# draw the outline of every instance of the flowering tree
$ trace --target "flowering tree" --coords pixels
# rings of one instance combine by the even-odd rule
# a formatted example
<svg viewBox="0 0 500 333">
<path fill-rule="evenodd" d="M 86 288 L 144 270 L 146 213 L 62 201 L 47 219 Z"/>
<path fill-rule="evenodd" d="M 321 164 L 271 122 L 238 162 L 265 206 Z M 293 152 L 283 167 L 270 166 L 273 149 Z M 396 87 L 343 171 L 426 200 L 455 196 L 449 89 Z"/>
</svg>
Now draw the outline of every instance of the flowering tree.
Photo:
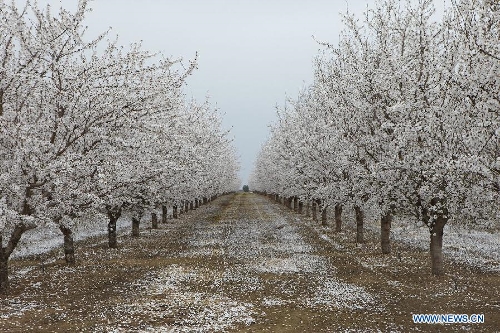
<svg viewBox="0 0 500 333">
<path fill-rule="evenodd" d="M 499 5 L 490 1 L 459 1 L 440 23 L 433 20 L 432 0 L 416 2 L 379 1 L 374 9 L 367 11 L 362 22 L 349 15 L 345 16 L 346 27 L 338 47 L 323 43 L 328 51 L 316 61 L 315 80 L 304 100 L 294 105 L 295 109 L 284 116 L 260 155 L 255 169 L 253 189 L 280 190 L 278 184 L 288 184 L 289 191 L 300 193 L 306 178 L 297 180 L 297 171 L 306 169 L 317 195 L 333 204 L 348 203 L 354 205 L 358 227 L 357 240 L 362 241 L 363 206 L 377 206 L 381 216 L 381 243 L 384 254 L 390 252 L 390 225 L 393 214 L 413 217 L 427 226 L 430 232 L 432 274 L 443 275 L 442 244 L 444 227 L 448 221 L 491 220 L 495 218 L 493 204 L 498 197 L 498 44 Z M 279 161 L 281 175 L 275 175 L 264 170 L 273 161 Z"/>
<path fill-rule="evenodd" d="M 81 0 L 74 14 L 62 8 L 54 15 L 49 5 L 43 10 L 28 2 L 21 12 L 14 4 L 8 5 L 1 1 L 0 42 L 0 157 L 0 293 L 8 290 L 8 259 L 24 232 L 43 224 L 56 224 L 64 235 L 66 261 L 74 262 L 72 230 L 75 218 L 88 209 L 105 209 L 109 218 L 110 247 L 116 246 L 116 221 L 124 206 L 132 212 L 134 235 L 138 232 L 138 222 L 144 211 L 158 204 L 157 196 L 173 187 L 175 177 L 189 174 L 192 160 L 203 160 L 201 173 L 210 175 L 210 194 L 217 194 L 234 180 L 237 167 L 231 154 L 213 161 L 210 153 L 196 159 L 193 147 L 201 147 L 206 139 L 221 153 L 228 152 L 229 143 L 221 132 L 219 123 L 208 117 L 195 125 L 207 128 L 201 138 L 191 135 L 198 132 L 188 122 L 193 113 L 185 114 L 182 90 L 186 77 L 196 68 L 196 59 L 186 71 L 177 69 L 178 62 L 144 51 L 139 44 L 133 44 L 128 51 L 117 46 L 115 42 L 105 40 L 106 33 L 89 42 L 85 41 L 83 20 L 88 9 L 87 0 Z M 183 194 L 170 191 L 170 198 L 177 200 L 194 187 L 191 182 Z M 209 173 L 214 165 L 223 169 Z M 182 156 L 186 150 L 189 156 Z"/>
</svg>

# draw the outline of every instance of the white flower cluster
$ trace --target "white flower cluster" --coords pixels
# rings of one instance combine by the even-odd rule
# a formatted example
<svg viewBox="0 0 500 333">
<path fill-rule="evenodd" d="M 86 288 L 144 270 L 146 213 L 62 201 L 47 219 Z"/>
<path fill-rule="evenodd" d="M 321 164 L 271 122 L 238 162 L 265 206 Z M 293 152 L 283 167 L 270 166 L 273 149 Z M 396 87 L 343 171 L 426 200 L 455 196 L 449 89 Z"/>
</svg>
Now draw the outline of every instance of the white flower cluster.
<svg viewBox="0 0 500 333">
<path fill-rule="evenodd" d="M 183 93 L 186 78 L 197 68 L 196 58 L 185 67 L 180 60 L 166 58 L 143 49 L 139 42 L 126 49 L 105 33 L 92 40 L 86 39 L 84 19 L 90 10 L 87 0 L 80 0 L 74 13 L 63 8 L 55 11 L 39 7 L 38 2 L 29 2 L 19 10 L 14 2 L 0 1 L 0 197 L 2 201 L 0 233 L 5 238 L 11 237 L 10 230 L 21 223 L 52 222 L 67 228 L 73 226 L 71 221 L 87 210 L 112 211 L 124 207 L 141 214 L 146 210 L 196 199 L 208 198 L 238 188 L 238 162 L 227 132 L 222 129 L 220 113 L 207 102 L 187 101 Z M 14 218 L 12 214 L 24 217 Z"/>
</svg>

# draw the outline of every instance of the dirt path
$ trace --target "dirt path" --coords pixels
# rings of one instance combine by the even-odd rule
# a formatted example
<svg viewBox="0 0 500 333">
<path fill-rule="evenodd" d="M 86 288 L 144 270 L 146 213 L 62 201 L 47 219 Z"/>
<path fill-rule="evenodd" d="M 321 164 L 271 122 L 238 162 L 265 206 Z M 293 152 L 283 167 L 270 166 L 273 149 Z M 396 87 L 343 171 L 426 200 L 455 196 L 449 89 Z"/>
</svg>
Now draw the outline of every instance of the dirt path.
<svg viewBox="0 0 500 333">
<path fill-rule="evenodd" d="M 17 260 L 12 263 L 12 270 L 30 270 L 29 274 L 14 279 L 11 297 L 0 299 L 0 332 L 307 332 L 386 332 L 431 331 L 442 332 L 463 330 L 493 332 L 500 330 L 500 278 L 497 274 L 474 272 L 467 268 L 452 265 L 447 269 L 453 273 L 439 279 L 429 276 L 426 253 L 396 245 L 392 256 L 379 255 L 376 235 L 367 235 L 368 243 L 356 247 L 351 230 L 337 234 L 289 211 L 264 197 L 249 193 L 240 193 L 223 197 L 156 230 L 143 230 L 140 240 L 122 237 L 120 250 L 108 250 L 103 239 L 93 244 L 81 244 L 78 250 L 79 262 L 73 267 L 67 267 L 59 260 L 43 269 L 35 260 Z M 411 313 L 446 313 L 485 314 L 485 324 L 414 325 Z"/>
</svg>

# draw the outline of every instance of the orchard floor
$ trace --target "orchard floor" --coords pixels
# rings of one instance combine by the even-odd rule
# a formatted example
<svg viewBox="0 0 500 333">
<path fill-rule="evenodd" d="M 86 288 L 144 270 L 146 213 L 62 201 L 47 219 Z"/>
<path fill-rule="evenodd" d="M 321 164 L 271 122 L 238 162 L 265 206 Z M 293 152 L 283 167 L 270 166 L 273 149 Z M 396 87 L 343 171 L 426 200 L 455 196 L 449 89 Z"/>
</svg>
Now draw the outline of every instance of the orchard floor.
<svg viewBox="0 0 500 333">
<path fill-rule="evenodd" d="M 238 193 L 220 197 L 211 203 L 160 226 L 157 230 L 143 229 L 140 238 L 120 237 L 120 249 L 109 250 L 104 237 L 92 238 L 77 245 L 77 265 L 67 267 L 60 258 L 42 265 L 38 256 L 11 261 L 11 291 L 9 296 L 0 296 L 0 332 L 412 332 L 452 332 L 457 331 L 500 332 L 500 277 L 498 273 L 481 272 L 468 267 L 446 262 L 446 276 L 431 277 L 427 252 L 393 243 L 393 253 L 385 256 L 380 253 L 376 234 L 366 233 L 366 244 L 356 245 L 352 228 L 336 234 L 330 228 L 320 227 L 304 216 L 296 214 L 262 196 L 250 193 Z M 412 314 L 485 314 L 485 324 L 413 324 Z"/>
</svg>

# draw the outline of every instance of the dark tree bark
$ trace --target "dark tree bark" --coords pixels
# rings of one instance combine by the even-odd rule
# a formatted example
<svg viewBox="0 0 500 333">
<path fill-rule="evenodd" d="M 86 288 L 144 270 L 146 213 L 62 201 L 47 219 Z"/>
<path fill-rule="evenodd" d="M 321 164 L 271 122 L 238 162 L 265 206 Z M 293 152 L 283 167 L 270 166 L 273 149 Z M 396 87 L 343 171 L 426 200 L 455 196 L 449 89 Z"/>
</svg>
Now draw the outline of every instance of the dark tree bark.
<svg viewBox="0 0 500 333">
<path fill-rule="evenodd" d="M 6 253 L 5 254 L 5 250 L 6 249 L 1 246 L 0 247 L 0 294 L 6 294 L 8 291 L 9 287 L 8 266 L 8 257 Z M 0 237 L 0 242 L 2 239 L 0 235 Z"/>
<path fill-rule="evenodd" d="M 306 200 L 306 209 L 305 213 L 306 217 L 310 217 L 310 205 L 309 200 Z"/>
<path fill-rule="evenodd" d="M 108 221 L 108 242 L 109 248 L 117 248 L 117 221 L 121 215 L 122 210 L 121 207 L 108 207 L 107 209 Z"/>
<path fill-rule="evenodd" d="M 9 240 L 5 248 L 2 244 L 3 244 L 2 234 L 0 232 L 0 294 L 7 294 L 9 289 L 8 261 L 10 256 L 20 240 L 23 234 L 27 231 L 35 228 L 37 226 L 33 225 L 19 224 L 14 227 Z"/>
<path fill-rule="evenodd" d="M 327 215 L 327 208 L 324 203 L 324 199 L 323 201 L 319 200 L 318 202 L 318 206 L 321 207 L 321 222 L 322 226 L 328 226 Z"/>
<path fill-rule="evenodd" d="M 70 265 L 75 264 L 75 254 L 74 243 L 73 234 L 70 228 L 67 227 L 63 225 L 60 225 L 59 228 L 62 233 L 63 233 L 64 239 L 64 247 L 65 259 L 66 263 Z"/>
<path fill-rule="evenodd" d="M 430 245 L 431 267 L 432 275 L 444 275 L 444 265 L 442 249 L 444 232 L 444 228 L 448 220 L 448 210 L 446 206 L 446 199 L 434 198 L 431 201 L 432 212 L 429 212 L 430 209 L 423 209 L 423 215 L 424 223 L 429 227 L 430 235 Z M 436 217 L 431 218 L 431 215 Z"/>
<path fill-rule="evenodd" d="M 133 216 L 132 219 L 132 237 L 139 237 L 140 235 L 140 217 L 136 216 Z"/>
<path fill-rule="evenodd" d="M 392 214 L 391 212 L 387 212 L 381 216 L 381 245 L 382 253 L 387 254 L 391 253 L 390 233 L 392 221 Z"/>
<path fill-rule="evenodd" d="M 303 212 L 303 202 L 301 201 L 299 201 L 298 206 L 298 214 L 302 214 Z"/>
<path fill-rule="evenodd" d="M 205 196 L 203 199 L 203 204 L 207 204 L 208 202 L 208 200 Z"/>
<path fill-rule="evenodd" d="M 443 244 L 444 227 L 447 223 L 447 219 L 443 218 L 442 216 L 438 216 L 436 222 L 430 232 L 430 247 L 431 261 L 432 275 L 444 275 L 444 265 L 442 248 Z"/>
<path fill-rule="evenodd" d="M 318 221 L 317 214 L 317 204 L 315 199 L 313 199 L 312 202 L 312 215 L 313 221 L 317 222 Z"/>
<path fill-rule="evenodd" d="M 173 217 L 174 219 L 178 219 L 178 209 L 177 205 L 174 205 L 173 208 Z"/>
<path fill-rule="evenodd" d="M 298 198 L 299 197 L 295 196 L 293 198 L 293 208 L 294 212 L 298 212 Z"/>
<path fill-rule="evenodd" d="M 192 210 L 194 209 L 194 205 L 193 201 L 190 201 L 189 205 L 190 205 L 189 209 Z"/>
<path fill-rule="evenodd" d="M 362 210 L 359 206 L 354 206 L 355 211 L 356 227 L 357 227 L 356 232 L 356 243 L 364 243 L 364 214 Z"/>
<path fill-rule="evenodd" d="M 151 212 L 151 216 L 152 228 L 154 229 L 158 229 L 158 223 L 157 214 L 153 212 L 152 214 Z"/>
<path fill-rule="evenodd" d="M 168 210 L 166 205 L 162 205 L 162 212 L 161 223 L 163 224 L 167 223 L 167 218 Z"/>
<path fill-rule="evenodd" d="M 342 208 L 343 208 L 341 204 L 336 204 L 335 207 L 335 231 L 337 232 L 341 232 L 342 226 Z"/>
<path fill-rule="evenodd" d="M 199 203 L 197 198 L 195 198 L 195 208 L 196 210 L 199 206 Z"/>
<path fill-rule="evenodd" d="M 189 202 L 186 200 L 184 204 L 184 213 L 187 213 L 189 209 Z"/>
</svg>

